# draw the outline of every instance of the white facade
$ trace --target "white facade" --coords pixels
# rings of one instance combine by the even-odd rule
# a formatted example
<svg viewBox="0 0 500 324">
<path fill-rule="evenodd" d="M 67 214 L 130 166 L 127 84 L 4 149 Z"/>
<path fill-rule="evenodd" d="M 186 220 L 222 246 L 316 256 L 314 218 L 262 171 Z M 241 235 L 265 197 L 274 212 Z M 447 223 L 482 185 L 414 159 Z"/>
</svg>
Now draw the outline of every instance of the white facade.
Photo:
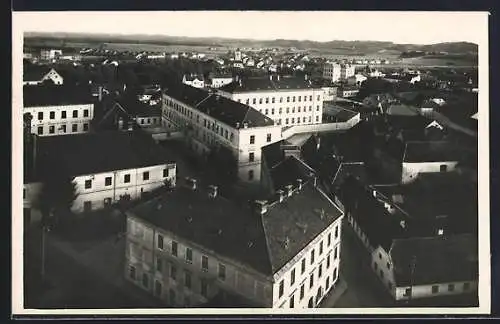
<svg viewBox="0 0 500 324">
<path fill-rule="evenodd" d="M 91 104 L 80 104 L 56 106 L 25 107 L 22 113 L 29 113 L 33 116 L 31 123 L 31 132 L 40 136 L 49 136 L 73 134 L 88 132 L 90 123 L 94 116 L 94 104 L 90 103 Z"/>
<path fill-rule="evenodd" d="M 232 151 L 238 162 L 238 169 L 239 179 L 245 182 L 256 183 L 260 183 L 261 167 L 261 151 L 262 147 L 281 140 L 281 127 L 276 125 L 260 127 L 242 127 L 238 129 L 223 123 L 204 113 L 165 94 L 163 94 L 162 117 L 164 125 L 167 129 L 178 130 L 181 128 L 193 127 L 186 139 L 189 147 L 198 154 L 207 154 L 210 150 L 218 145 L 222 145 L 228 148 Z"/>
<path fill-rule="evenodd" d="M 78 194 L 72 206 L 71 210 L 75 213 L 101 209 L 120 200 L 122 196 L 129 195 L 132 200 L 140 198 L 142 193 L 149 192 L 164 185 L 164 181 L 168 179 L 175 185 L 176 175 L 176 165 L 171 163 L 138 168 L 120 170 L 84 175 L 79 175 L 75 177 L 73 181 L 76 185 L 76 191 Z M 32 202 L 36 200 L 38 195 L 44 186 L 40 183 L 29 183 L 24 185 L 25 193 L 25 207 L 31 207 Z"/>
<path fill-rule="evenodd" d="M 342 215 L 321 233 L 281 269 L 272 276 L 266 276 L 235 260 L 226 257 L 197 244 L 183 239 L 174 234 L 147 223 L 129 214 L 127 224 L 127 241 L 125 269 L 125 278 L 174 307 L 196 306 L 208 301 L 211 296 L 222 290 L 241 295 L 259 305 L 271 308 L 310 308 L 317 307 L 324 297 L 337 282 L 339 274 L 341 231 Z"/>
<path fill-rule="evenodd" d="M 211 79 L 211 87 L 214 88 L 219 88 L 232 82 L 233 82 L 233 78 L 231 77 L 215 77 Z"/>
<path fill-rule="evenodd" d="M 64 82 L 64 78 L 53 68 L 39 80 L 27 80 L 23 81 L 23 85 L 38 85 L 42 84 L 45 80 L 51 80 L 54 84 L 58 85 L 62 85 Z"/>
<path fill-rule="evenodd" d="M 355 74 L 355 68 L 353 65 L 349 65 L 339 64 L 335 62 L 325 62 L 323 69 L 323 77 L 327 79 L 332 80 L 332 82 L 336 82 L 341 80 L 345 80 Z"/>
<path fill-rule="evenodd" d="M 338 91 L 338 96 L 344 98 L 354 97 L 359 93 L 359 89 L 343 89 L 339 88 Z"/>
<path fill-rule="evenodd" d="M 419 163 L 403 162 L 402 165 L 402 182 L 403 184 L 412 182 L 417 179 L 418 175 L 421 173 L 432 173 L 447 172 L 454 171 L 459 161 L 441 161 L 439 162 L 417 162 Z"/>
<path fill-rule="evenodd" d="M 192 80 L 187 80 L 186 76 L 184 76 L 182 82 L 187 85 L 189 85 L 196 88 L 203 88 L 205 87 L 205 83 L 204 80 L 196 78 L 195 78 Z"/>
<path fill-rule="evenodd" d="M 221 95 L 234 101 L 242 103 L 254 108 L 274 121 L 275 125 L 283 127 L 308 124 L 318 124 L 322 123 L 324 93 L 321 88 L 306 88 L 304 89 L 285 90 L 273 91 L 251 91 L 239 93 L 231 93 L 219 91 Z"/>
</svg>

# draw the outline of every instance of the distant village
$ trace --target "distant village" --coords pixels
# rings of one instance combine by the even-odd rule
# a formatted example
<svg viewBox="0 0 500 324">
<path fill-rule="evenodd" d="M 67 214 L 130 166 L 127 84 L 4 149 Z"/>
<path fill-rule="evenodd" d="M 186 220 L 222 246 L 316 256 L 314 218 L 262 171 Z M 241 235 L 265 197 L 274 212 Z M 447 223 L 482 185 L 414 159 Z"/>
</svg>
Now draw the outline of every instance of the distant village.
<svg viewBox="0 0 500 324">
<path fill-rule="evenodd" d="M 38 257 L 40 247 L 63 250 L 85 268 L 120 291 L 161 307 L 248 307 L 293 308 L 337 307 L 341 303 L 355 305 L 355 297 L 367 294 L 352 281 L 352 272 L 374 284 L 364 287 L 383 297 L 373 297 L 373 302 L 386 306 L 470 305 L 477 301 L 478 279 L 478 147 L 478 69 L 397 66 L 382 57 L 332 59 L 293 49 L 208 48 L 206 52 L 155 53 L 111 50 L 100 47 L 72 49 L 25 48 L 23 70 L 24 182 L 23 186 L 24 230 L 34 249 L 28 263 L 53 281 L 53 289 L 64 291 L 59 267 L 45 270 L 45 256 Z M 97 223 L 117 216 L 121 227 L 108 235 L 124 242 L 104 256 L 104 248 L 83 256 L 64 233 L 82 232 L 87 219 L 97 219 Z M 38 299 L 50 304 L 41 287 Z M 38 239 L 52 241 L 45 247 Z"/>
</svg>

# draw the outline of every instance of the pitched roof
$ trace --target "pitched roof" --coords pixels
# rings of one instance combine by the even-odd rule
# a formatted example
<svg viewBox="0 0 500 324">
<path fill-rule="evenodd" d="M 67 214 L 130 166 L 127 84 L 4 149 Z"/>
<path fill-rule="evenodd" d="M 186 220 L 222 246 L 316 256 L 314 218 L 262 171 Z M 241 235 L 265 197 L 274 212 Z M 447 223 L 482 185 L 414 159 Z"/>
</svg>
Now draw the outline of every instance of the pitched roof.
<svg viewBox="0 0 500 324">
<path fill-rule="evenodd" d="M 156 107 L 139 101 L 135 98 L 124 98 L 116 101 L 132 116 L 143 117 L 161 117 L 161 107 Z"/>
<path fill-rule="evenodd" d="M 235 101 L 226 98 L 209 91 L 192 87 L 181 83 L 173 83 L 165 87 L 164 93 L 169 96 L 190 106 L 234 128 L 242 128 L 245 123 L 250 127 L 272 126 L 275 122 L 251 107 Z"/>
<path fill-rule="evenodd" d="M 390 250 L 390 254 L 393 264 L 396 284 L 397 286 L 420 285 L 477 280 L 478 278 L 478 238 L 467 233 L 462 235 L 421 238 L 399 239 L 395 240 Z"/>
<path fill-rule="evenodd" d="M 416 142 L 407 142 L 405 148 L 403 159 L 404 162 L 414 163 L 425 162 L 459 161 L 463 155 L 463 151 L 459 149 L 456 145 L 445 141 L 423 141 L 419 142 L 415 141 Z"/>
<path fill-rule="evenodd" d="M 157 198 L 134 207 L 130 212 L 134 215 L 152 224 L 222 255 L 248 266 L 265 275 L 272 275 L 288 262 L 314 238 L 343 213 L 336 208 L 310 183 L 304 183 L 303 188 L 281 202 L 270 203 L 267 212 L 261 216 L 251 204 L 238 204 L 218 195 L 214 198 L 209 197 L 203 188 L 192 189 L 181 186 Z M 323 220 L 317 213 L 317 208 L 325 210 Z M 287 239 L 288 247 L 283 244 Z"/>
<path fill-rule="evenodd" d="M 174 163 L 154 141 L 149 135 L 138 132 L 105 131 L 97 133 L 89 133 L 59 136 L 41 137 L 37 138 L 37 150 L 35 172 L 35 179 L 40 179 L 55 172 L 65 172 L 70 175 L 75 176 L 126 169 L 143 167 L 169 163 Z"/>
<path fill-rule="evenodd" d="M 270 174 L 275 191 L 279 189 L 283 190 L 286 185 L 292 184 L 292 185 L 296 183 L 297 179 L 301 178 L 304 182 L 308 178 L 314 176 L 315 172 L 308 166 L 303 162 L 298 159 L 294 156 L 289 156 L 270 169 Z"/>
<path fill-rule="evenodd" d="M 304 89 L 321 88 L 313 84 L 310 80 L 306 80 L 303 78 L 281 76 L 278 81 L 277 77 L 269 78 L 271 77 L 252 77 L 244 78 L 239 82 L 233 82 L 220 88 L 221 91 L 232 93 L 241 93 L 257 91 L 291 91 L 299 89 Z"/>
<path fill-rule="evenodd" d="M 49 106 L 66 105 L 89 104 L 94 101 L 91 91 L 90 86 L 49 85 L 25 85 L 23 88 L 23 101 L 24 107 L 38 107 Z"/>
<path fill-rule="evenodd" d="M 23 72 L 23 81 L 41 81 L 44 76 L 48 73 L 49 73 L 52 68 L 51 66 L 45 65 L 38 65 L 31 64 L 27 65 L 24 65 Z"/>
</svg>

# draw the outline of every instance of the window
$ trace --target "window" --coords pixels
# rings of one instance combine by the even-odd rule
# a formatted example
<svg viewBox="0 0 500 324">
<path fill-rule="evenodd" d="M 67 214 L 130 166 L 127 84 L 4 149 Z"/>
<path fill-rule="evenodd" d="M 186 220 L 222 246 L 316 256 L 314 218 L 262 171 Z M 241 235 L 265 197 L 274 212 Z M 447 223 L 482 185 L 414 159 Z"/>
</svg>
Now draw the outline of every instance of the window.
<svg viewBox="0 0 500 324">
<path fill-rule="evenodd" d="M 471 283 L 467 282 L 463 284 L 463 289 L 464 291 L 468 291 L 470 288 L 470 284 Z"/>
<path fill-rule="evenodd" d="M 446 172 L 447 170 L 447 165 L 440 165 L 440 172 Z"/>
<path fill-rule="evenodd" d="M 53 111 L 52 110 L 49 114 L 49 118 L 51 119 L 55 119 L 55 112 Z"/>
<path fill-rule="evenodd" d="M 84 204 L 84 211 L 87 212 L 91 211 L 92 209 L 92 202 L 90 201 L 85 201 Z"/>
<path fill-rule="evenodd" d="M 155 287 L 154 291 L 156 296 L 161 296 L 162 294 L 162 283 L 160 281 L 156 280 L 155 281 Z"/>
<path fill-rule="evenodd" d="M 313 264 L 314 262 L 315 255 L 315 251 L 316 250 L 312 249 L 310 255 L 310 264 Z"/>
<path fill-rule="evenodd" d="M 333 279 L 331 280 L 335 281 L 337 278 L 337 268 L 334 268 L 333 275 Z"/>
<path fill-rule="evenodd" d="M 188 248 L 186 248 L 186 252 L 185 259 L 186 257 L 186 262 L 191 263 L 192 263 L 193 259 L 192 249 Z"/>
<path fill-rule="evenodd" d="M 265 111 L 265 115 L 268 115 L 269 111 L 266 107 Z"/>
<path fill-rule="evenodd" d="M 275 97 L 272 97 L 271 102 L 274 103 L 275 103 Z"/>
<path fill-rule="evenodd" d="M 266 97 L 265 102 L 267 105 L 269 102 L 269 97 Z"/>
<path fill-rule="evenodd" d="M 380 259 L 382 259 L 382 257 L 381 253 L 378 253 L 379 260 Z"/>
<path fill-rule="evenodd" d="M 291 97 L 287 96 L 287 102 L 290 102 L 290 98 Z M 288 111 L 287 110 L 287 112 L 288 112 Z"/>
<path fill-rule="evenodd" d="M 251 135 L 250 138 L 250 144 L 255 144 L 255 135 Z"/>
<path fill-rule="evenodd" d="M 298 96 L 298 102 L 301 102 L 301 96 Z"/>
<path fill-rule="evenodd" d="M 78 110 L 73 110 L 72 114 L 73 118 L 78 118 Z"/>
<path fill-rule="evenodd" d="M 312 100 L 313 96 L 311 95 L 310 94 L 309 99 L 311 102 L 313 99 Z"/>
<path fill-rule="evenodd" d="M 207 279 L 202 278 L 200 283 L 201 285 L 201 289 L 200 287 L 201 293 L 201 295 L 205 297 L 207 297 L 208 293 L 208 284 L 206 280 Z"/>
<path fill-rule="evenodd" d="M 110 186 L 112 183 L 112 177 L 106 177 L 105 180 L 105 186 Z"/>
<path fill-rule="evenodd" d="M 298 113 L 302 112 L 301 111 L 301 107 L 299 105 L 298 109 Z"/>
<path fill-rule="evenodd" d="M 271 114 L 274 115 L 275 111 L 275 110 L 273 107 L 271 110 Z"/>
<path fill-rule="evenodd" d="M 248 106 L 249 102 L 249 99 L 246 99 L 246 103 Z"/>
<path fill-rule="evenodd" d="M 149 277 L 145 272 L 142 277 L 142 283 L 143 287 L 148 288 L 149 286 Z"/>
<path fill-rule="evenodd" d="M 72 132 L 77 132 L 78 125 L 76 124 L 72 124 Z"/>
<path fill-rule="evenodd" d="M 301 274 L 304 274 L 306 266 L 306 262 L 305 258 L 303 258 L 301 264 Z"/>
<path fill-rule="evenodd" d="M 334 259 L 337 260 L 338 256 L 338 246 L 336 246 L 334 252 Z"/>
<path fill-rule="evenodd" d="M 286 112 L 288 115 L 289 111 L 289 107 L 286 107 Z"/>
<path fill-rule="evenodd" d="M 143 180 L 149 180 L 149 173 L 150 172 L 147 171 L 143 172 Z"/>
<path fill-rule="evenodd" d="M 312 288 L 314 284 L 314 273 L 311 273 L 310 276 L 310 280 L 309 284 L 310 288 Z"/>
<path fill-rule="evenodd" d="M 450 292 L 454 291 L 455 286 L 453 285 L 455 284 L 449 284 L 448 287 L 448 291 Z"/>
<path fill-rule="evenodd" d="M 439 292 L 439 286 L 435 285 L 433 285 L 432 288 L 432 293 L 435 294 Z"/>
<path fill-rule="evenodd" d="M 300 299 L 301 301 L 304 297 L 305 291 L 304 282 L 301 286 L 300 291 Z"/>
<path fill-rule="evenodd" d="M 331 233 L 329 233 L 327 237 L 327 246 L 329 247 L 331 244 Z"/>
<path fill-rule="evenodd" d="M 185 270 L 184 273 L 184 280 L 185 278 L 184 283 L 185 287 L 189 289 L 191 288 L 191 273 L 189 271 Z"/>
<path fill-rule="evenodd" d="M 248 180 L 251 181 L 254 179 L 254 172 L 253 170 L 249 170 L 248 173 Z"/>
<path fill-rule="evenodd" d="M 288 125 L 289 124 L 289 120 L 287 117 L 285 120 L 285 124 Z"/>
<path fill-rule="evenodd" d="M 320 100 L 320 96 L 318 94 L 317 98 L 318 102 Z"/>
<path fill-rule="evenodd" d="M 249 155 L 249 162 L 253 162 L 254 160 L 254 152 L 250 152 Z"/>
<path fill-rule="evenodd" d="M 43 120 L 43 112 L 38 112 L 38 120 Z"/>
<path fill-rule="evenodd" d="M 201 261 L 202 259 L 202 266 L 201 264 L 202 270 L 208 271 L 208 257 L 204 255 L 203 254 Z"/>
<path fill-rule="evenodd" d="M 171 263 L 170 271 L 170 275 L 171 279 L 176 280 L 177 274 L 177 268 L 172 264 Z"/>
<path fill-rule="evenodd" d="M 410 297 L 412 293 L 412 288 L 410 287 L 411 288 L 406 288 L 403 294 L 404 297 Z"/>
<path fill-rule="evenodd" d="M 280 299 L 283 295 L 284 291 L 284 280 L 281 280 L 279 284 L 279 297 Z"/>
<path fill-rule="evenodd" d="M 158 272 L 162 272 L 163 270 L 163 266 L 162 268 L 163 264 L 162 260 L 158 255 L 156 258 L 156 269 Z"/>
<path fill-rule="evenodd" d="M 293 285 L 295 282 L 295 269 L 296 268 L 292 269 L 290 277 L 290 285 Z"/>
<path fill-rule="evenodd" d="M 295 118 L 291 118 L 291 123 L 294 124 L 295 122 Z"/>
<path fill-rule="evenodd" d="M 136 280 L 136 268 L 134 266 L 130 266 L 129 269 L 129 275 L 130 279 L 135 280 Z"/>
<path fill-rule="evenodd" d="M 322 276 L 322 267 L 323 269 L 322 264 L 320 264 L 318 271 L 318 278 L 321 278 Z"/>
<path fill-rule="evenodd" d="M 178 243 L 174 241 L 172 241 L 171 246 L 171 252 L 173 256 L 177 256 L 178 254 Z"/>
<path fill-rule="evenodd" d="M 164 248 L 164 237 L 162 235 L 158 234 L 157 239 L 157 248 L 161 250 L 165 249 Z"/>
<path fill-rule="evenodd" d="M 316 111 L 319 111 L 319 105 L 317 105 L 317 107 Z"/>
<path fill-rule="evenodd" d="M 295 113 L 295 107 L 292 107 L 292 113 Z"/>
<path fill-rule="evenodd" d="M 319 251 L 319 255 L 322 255 L 323 251 L 323 241 L 320 242 Z"/>
<path fill-rule="evenodd" d="M 294 308 L 294 296 L 293 294 L 290 298 L 289 302 L 289 306 L 290 308 Z"/>
<path fill-rule="evenodd" d="M 326 268 L 328 269 L 330 266 L 331 256 L 330 253 L 327 257 L 327 263 Z"/>
<path fill-rule="evenodd" d="M 88 131 L 89 125 L 88 123 L 84 123 L 83 126 L 83 131 Z"/>
<path fill-rule="evenodd" d="M 292 98 L 292 102 L 295 102 L 296 98 L 294 95 Z"/>
<path fill-rule="evenodd" d="M 226 278 L 226 269 L 225 265 L 219 263 L 218 268 L 218 278 L 222 280 L 225 280 Z"/>
<path fill-rule="evenodd" d="M 282 108 L 280 106 L 279 110 L 279 114 L 282 114 Z"/>
<path fill-rule="evenodd" d="M 130 181 L 130 174 L 126 174 L 125 176 L 124 174 L 124 183 L 129 183 Z"/>
<path fill-rule="evenodd" d="M 388 267 L 386 268 L 390 270 L 391 266 L 390 268 L 390 264 L 388 261 L 386 265 Z"/>
<path fill-rule="evenodd" d="M 263 101 L 262 98 L 259 98 L 259 104 L 262 104 Z"/>
<path fill-rule="evenodd" d="M 252 103 L 255 104 L 256 104 L 256 98 L 253 98 Z"/>
<path fill-rule="evenodd" d="M 271 135 L 272 134 L 268 133 L 266 138 L 267 142 L 271 142 Z"/>
<path fill-rule="evenodd" d="M 61 119 L 66 119 L 67 118 L 66 111 L 61 111 Z"/>
<path fill-rule="evenodd" d="M 55 132 L 55 126 L 49 126 L 49 133 L 52 134 Z"/>
<path fill-rule="evenodd" d="M 92 180 L 85 180 L 85 189 L 90 189 L 92 186 Z"/>
<path fill-rule="evenodd" d="M 42 135 L 43 133 L 43 126 L 38 126 L 38 127 L 37 131 L 38 135 Z"/>
</svg>

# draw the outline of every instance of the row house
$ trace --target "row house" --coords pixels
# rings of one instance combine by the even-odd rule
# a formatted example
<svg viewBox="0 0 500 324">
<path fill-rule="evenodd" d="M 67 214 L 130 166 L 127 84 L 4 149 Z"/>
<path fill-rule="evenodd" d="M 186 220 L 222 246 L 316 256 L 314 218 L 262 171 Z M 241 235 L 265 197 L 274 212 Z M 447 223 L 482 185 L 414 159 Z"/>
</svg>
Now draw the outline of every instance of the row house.
<svg viewBox="0 0 500 324">
<path fill-rule="evenodd" d="M 195 88 L 181 84 L 174 84 L 165 88 L 163 95 L 162 122 L 166 130 L 184 130 L 187 146 L 199 155 L 206 155 L 212 150 L 222 146 L 230 150 L 237 161 L 239 179 L 248 183 L 259 183 L 261 171 L 261 147 L 281 140 L 281 127 L 274 125 L 273 121 L 251 107 L 228 99 L 213 92 Z"/>
<path fill-rule="evenodd" d="M 176 175 L 176 165 L 152 139 L 150 135 L 130 132 L 102 131 L 104 132 L 52 137 L 40 137 L 32 134 L 32 153 L 24 158 L 31 160 L 27 167 L 23 193 L 24 207 L 38 213 L 36 209 L 36 203 L 44 183 L 50 182 L 50 178 L 62 174 L 72 180 L 75 185 L 77 196 L 70 209 L 75 213 L 80 213 L 100 209 L 122 200 L 133 200 L 139 198 L 146 193 L 161 187 L 167 182 L 171 185 L 175 185 Z"/>
<path fill-rule="evenodd" d="M 186 184 L 164 194 L 156 199 L 141 204 L 127 212 L 127 234 L 124 275 L 128 281 L 150 293 L 171 307 L 207 307 L 221 292 L 240 297 L 246 307 L 281 308 L 314 308 L 320 305 L 325 295 L 334 289 L 339 277 L 340 251 L 342 211 L 316 186 L 314 180 L 293 183 L 266 200 L 240 204 L 219 196 L 215 186 L 199 187 L 195 179 L 186 179 Z"/>
<path fill-rule="evenodd" d="M 49 136 L 75 134 L 88 132 L 90 123 L 94 116 L 94 100 L 88 87 L 73 86 L 41 85 L 23 86 L 23 114 L 31 114 L 31 132 L 40 136 Z"/>
<path fill-rule="evenodd" d="M 324 93 L 322 89 L 312 84 L 308 78 L 283 77 L 279 75 L 275 76 L 271 75 L 267 78 L 261 77 L 240 78 L 234 82 L 219 89 L 218 93 L 223 96 L 251 107 L 273 120 L 275 125 L 286 127 L 297 125 L 318 124 L 322 123 Z"/>
</svg>

